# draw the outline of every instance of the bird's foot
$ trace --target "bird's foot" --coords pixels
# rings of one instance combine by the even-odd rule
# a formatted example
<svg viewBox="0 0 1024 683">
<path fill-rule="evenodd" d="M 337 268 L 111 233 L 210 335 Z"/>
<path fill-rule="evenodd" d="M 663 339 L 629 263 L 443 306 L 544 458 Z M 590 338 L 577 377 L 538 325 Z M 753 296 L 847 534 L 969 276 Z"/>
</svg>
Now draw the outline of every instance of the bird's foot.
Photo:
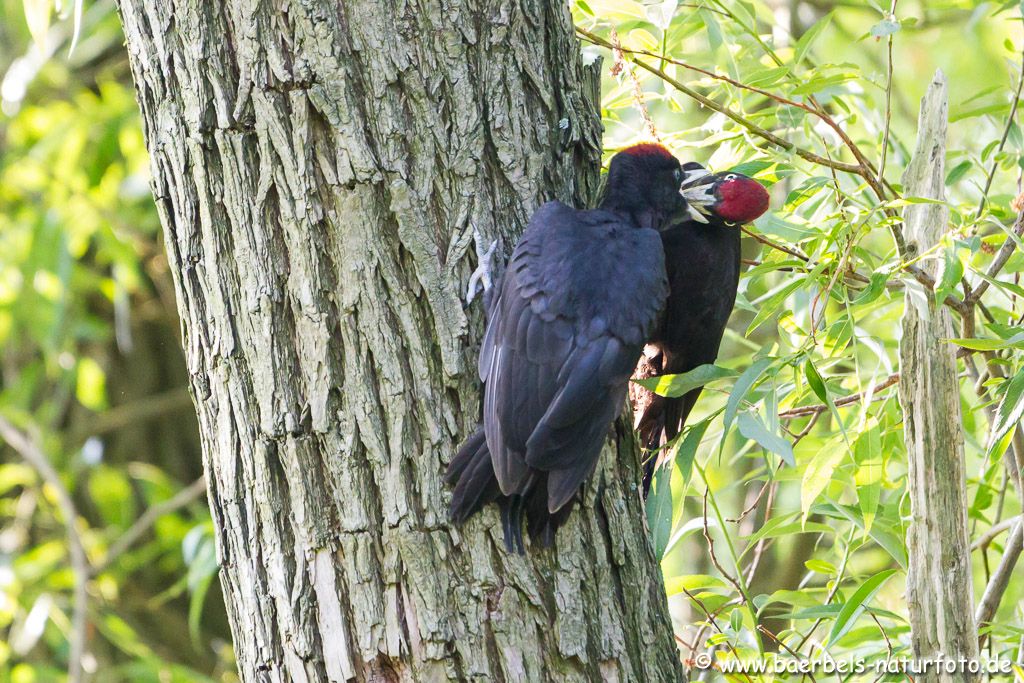
<svg viewBox="0 0 1024 683">
<path fill-rule="evenodd" d="M 489 246 L 485 246 L 485 242 L 476 225 L 472 223 L 475 248 L 478 259 L 478 266 L 471 276 L 468 286 L 466 298 L 467 306 L 471 304 L 477 294 L 478 290 L 484 292 L 486 305 L 486 297 L 493 284 L 492 277 L 491 262 L 499 241 L 495 239 Z"/>
</svg>

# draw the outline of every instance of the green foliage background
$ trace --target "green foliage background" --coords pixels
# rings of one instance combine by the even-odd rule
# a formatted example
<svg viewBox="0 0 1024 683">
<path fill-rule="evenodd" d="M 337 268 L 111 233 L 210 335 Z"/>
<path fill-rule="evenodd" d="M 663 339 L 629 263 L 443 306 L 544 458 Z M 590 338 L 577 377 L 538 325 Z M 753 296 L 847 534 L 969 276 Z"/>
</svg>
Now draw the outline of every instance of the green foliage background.
<svg viewBox="0 0 1024 683">
<path fill-rule="evenodd" d="M 146 510 L 168 501 L 201 475 L 201 457 L 180 345 L 174 297 L 149 184 L 148 160 L 119 24 L 112 2 L 86 3 L 75 51 L 67 54 L 75 22 L 54 15 L 34 41 L 24 19 L 41 4 L 4 0 L 0 2 L 0 140 L 0 416 L 30 435 L 56 469 L 78 508 L 77 528 L 91 565 L 102 568 L 89 582 L 87 670 L 95 681 L 235 681 L 227 622 L 218 592 L 211 523 L 202 496 L 189 496 L 191 503 L 159 517 L 138 541 L 104 567 L 113 545 Z M 0 449 L 0 682 L 29 683 L 65 680 L 74 574 L 69 564 L 68 543 L 55 493 L 11 448 Z"/>
<path fill-rule="evenodd" d="M 909 513 L 901 415 L 891 378 L 898 370 L 899 321 L 908 295 L 964 298 L 962 279 L 976 288 L 1017 215 L 1010 203 L 1020 190 L 1024 137 L 1014 118 L 1024 38 L 1018 4 L 948 0 L 879 5 L 855 0 L 640 2 L 629 0 L 575 0 L 573 10 L 589 60 L 601 56 L 607 152 L 655 134 L 682 158 L 747 172 L 771 187 L 774 208 L 751 229 L 737 307 L 716 369 L 661 382 L 662 389 L 706 381 L 704 396 L 658 481 L 648 509 L 651 533 L 663 565 L 684 659 L 711 651 L 718 662 L 785 655 L 881 658 L 906 655 L 908 628 L 903 586 Z M 215 573 L 211 526 L 201 496 L 160 516 L 130 548 L 105 564 L 114 545 L 148 508 L 173 500 L 201 475 L 199 450 L 178 340 L 173 294 L 148 184 L 148 166 L 118 23 L 110 1 L 85 3 L 74 52 L 75 22 L 41 0 L 0 0 L 0 336 L 0 415 L 30 436 L 57 469 L 80 514 L 76 525 L 92 565 L 104 568 L 89 581 L 89 665 L 96 681 L 236 681 Z M 62 681 L 65 677 L 73 582 L 66 536 L 54 491 L 8 447 L 0 459 L 0 682 Z M 971 532 L 975 541 L 1021 512 L 1021 497 L 1003 457 L 1022 406 L 1022 254 L 1018 251 L 985 294 L 961 366 Z M 924 257 L 942 262 L 942 276 L 930 292 L 912 277 L 889 232 L 906 204 L 899 182 L 914 141 L 918 101 L 937 67 L 949 78 L 951 113 L 947 187 L 951 219 L 941 249 Z M 986 635 L 986 654 L 1020 661 L 1024 583 L 1018 570 Z M 1001 556 L 1004 532 L 972 553 L 978 596 Z M 890 129 L 883 176 L 849 173 L 849 164 L 880 164 L 887 119 Z M 736 115 L 732 119 L 699 103 L 694 94 Z M 793 149 L 768 142 L 754 128 L 778 137 Z M 626 49 L 619 57 L 594 42 Z M 828 120 L 850 136 L 844 143 Z"/>
<path fill-rule="evenodd" d="M 904 591 L 910 507 L 906 492 L 907 462 L 895 382 L 901 316 L 910 296 L 962 299 L 985 278 L 993 253 L 1006 239 L 1018 212 L 1010 204 L 1020 191 L 1024 147 L 1015 116 L 1024 40 L 1018 3 L 922 2 L 880 6 L 873 2 L 776 2 L 709 0 L 693 3 L 577 0 L 574 14 L 588 53 L 605 58 L 602 108 L 608 153 L 637 139 L 656 135 L 682 159 L 752 174 L 772 189 L 772 211 L 757 221 L 743 251 L 748 264 L 717 369 L 659 381 L 662 391 L 708 382 L 688 429 L 671 448 L 672 463 L 648 505 L 654 546 L 664 552 L 663 566 L 684 658 L 712 649 L 718 666 L 732 659 L 909 658 L 909 629 Z M 1017 251 L 985 295 L 960 344 L 977 351 L 960 361 L 971 535 L 974 540 L 1021 512 L 1021 494 L 1003 457 L 1021 409 L 1021 338 L 1023 255 Z M 903 207 L 920 200 L 903 195 L 899 180 L 915 144 L 917 105 L 937 67 L 949 77 L 950 119 L 946 188 L 951 217 L 940 248 L 920 258 L 939 260 L 942 272 L 931 292 L 911 276 L 891 233 Z M 1024 570 L 1018 569 L 992 623 L 984 626 L 985 656 L 1021 662 Z M 977 597 L 1001 557 L 1005 533 L 972 553 Z M 888 120 L 890 129 L 882 185 L 877 172 Z M 787 142 L 792 150 L 766 140 L 756 128 Z M 860 175 L 836 164 L 867 166 Z M 875 680 L 873 671 L 851 680 Z"/>
</svg>

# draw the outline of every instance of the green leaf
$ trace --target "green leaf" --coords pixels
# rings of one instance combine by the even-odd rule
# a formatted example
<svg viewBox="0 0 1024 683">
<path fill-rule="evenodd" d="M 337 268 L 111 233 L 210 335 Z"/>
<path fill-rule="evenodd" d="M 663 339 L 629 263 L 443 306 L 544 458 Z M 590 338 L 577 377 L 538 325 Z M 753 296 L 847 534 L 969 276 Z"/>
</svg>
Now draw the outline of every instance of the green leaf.
<svg viewBox="0 0 1024 683">
<path fill-rule="evenodd" d="M 1009 110 L 1010 105 L 1006 103 L 996 103 L 972 108 L 959 111 L 951 112 L 949 119 L 949 123 L 954 123 L 963 120 L 991 114 L 992 115 L 1005 115 Z"/>
<path fill-rule="evenodd" d="M 972 166 L 972 162 L 968 160 L 965 160 L 956 165 L 953 169 L 950 170 L 945 179 L 945 185 L 949 186 L 953 185 L 963 177 Z"/>
<path fill-rule="evenodd" d="M 1024 368 L 1022 366 L 1008 382 L 997 409 L 995 423 L 993 424 L 989 441 L 990 445 L 997 443 L 1014 428 L 1018 425 L 1024 412 Z"/>
<path fill-rule="evenodd" d="M 808 31 L 803 34 L 796 45 L 792 67 L 798 66 L 803 60 L 814 43 L 825 29 L 830 25 L 833 14 L 829 13 L 812 26 Z"/>
<path fill-rule="evenodd" d="M 649 530 L 656 557 L 661 559 L 669 542 L 672 529 L 673 508 L 672 503 L 671 482 L 672 464 L 668 464 L 658 467 L 654 475 L 650 492 L 646 502 L 646 510 Z"/>
<path fill-rule="evenodd" d="M 708 40 L 711 51 L 714 52 L 722 45 L 724 41 L 722 29 L 714 15 L 714 14 L 703 8 L 697 11 L 703 20 L 707 31 Z"/>
<path fill-rule="evenodd" d="M 755 221 L 755 225 L 760 233 L 781 239 L 794 244 L 816 235 L 816 231 L 808 226 L 784 219 L 773 212 L 768 212 Z M 819 188 L 812 190 L 807 190 L 812 193 Z"/>
<path fill-rule="evenodd" d="M 689 427 L 685 436 L 677 447 L 674 457 L 674 461 L 682 474 L 684 486 L 689 483 L 696 452 L 710 424 L 712 418 L 709 417 Z"/>
<path fill-rule="evenodd" d="M 730 615 L 730 627 L 734 633 L 739 633 L 742 627 L 743 617 L 741 609 L 733 609 Z"/>
<path fill-rule="evenodd" d="M 757 413 L 745 412 L 740 414 L 737 422 L 740 433 L 745 437 L 755 441 L 767 450 L 780 456 L 787 465 L 795 468 L 795 460 L 791 444 L 780 436 L 770 431 L 763 423 Z"/>
<path fill-rule="evenodd" d="M 806 560 L 804 566 L 811 571 L 829 576 L 838 574 L 838 571 L 833 564 L 824 560 L 816 559 Z"/>
<path fill-rule="evenodd" d="M 105 405 L 106 400 L 105 375 L 102 369 L 96 361 L 88 357 L 84 357 L 79 360 L 77 368 L 76 397 L 83 406 L 93 410 L 101 410 Z"/>
<path fill-rule="evenodd" d="M 199 583 L 192 589 L 190 597 L 188 616 L 188 623 L 190 636 L 193 642 L 197 644 L 202 642 L 200 627 L 202 612 L 208 590 L 215 574 L 204 576 Z"/>
<path fill-rule="evenodd" d="M 834 75 L 812 77 L 793 89 L 792 94 L 799 95 L 818 93 L 842 84 L 856 79 L 855 76 L 847 74 L 832 74 Z"/>
<path fill-rule="evenodd" d="M 887 579 L 899 570 L 889 569 L 876 574 L 863 583 L 846 602 L 840 610 L 827 639 L 827 644 L 832 645 L 850 629 L 866 607 L 866 603 L 875 595 Z"/>
<path fill-rule="evenodd" d="M 686 373 L 665 375 L 656 377 L 632 380 L 636 383 L 659 395 L 667 397 L 680 397 L 715 380 L 737 375 L 736 371 L 711 364 L 701 365 Z"/>
<path fill-rule="evenodd" d="M 830 399 L 823 379 L 814 366 L 809 358 L 805 364 L 805 375 L 812 390 L 821 402 L 825 403 L 829 403 Z"/>
<path fill-rule="evenodd" d="M 943 268 L 941 278 L 935 289 L 936 302 L 942 302 L 949 295 L 954 293 L 964 274 L 965 268 L 961 254 L 967 251 L 961 249 L 954 243 L 947 246 L 944 251 Z"/>
<path fill-rule="evenodd" d="M 833 400 L 822 377 L 813 364 L 809 357 L 805 364 L 805 372 L 808 382 L 812 389 L 819 399 L 829 407 L 830 412 L 834 418 L 844 440 L 849 445 L 846 429 Z"/>
<path fill-rule="evenodd" d="M 692 593 L 706 591 L 719 592 L 724 595 L 729 593 L 731 586 L 727 585 L 723 579 L 709 575 L 696 574 L 676 576 L 665 580 L 666 595 L 670 597 L 683 592 L 684 589 Z"/>
<path fill-rule="evenodd" d="M 756 361 L 739 376 L 728 399 L 725 412 L 723 433 L 727 433 L 735 417 L 741 402 L 747 393 L 761 375 L 772 363 L 772 359 L 766 357 Z"/>
<path fill-rule="evenodd" d="M 888 273 L 876 270 L 870 277 L 870 281 L 868 285 L 856 298 L 853 303 L 856 305 L 862 305 L 875 300 L 885 291 L 885 286 L 888 279 Z"/>
<path fill-rule="evenodd" d="M 135 501 L 132 487 L 126 475 L 119 469 L 112 467 L 101 465 L 92 469 L 89 475 L 88 486 L 92 501 L 107 524 L 127 528 L 135 518 Z"/>
<path fill-rule="evenodd" d="M 833 527 L 821 523 L 809 522 L 802 524 L 799 522 L 774 524 L 770 526 L 766 524 L 754 534 L 747 539 L 749 543 L 753 545 L 762 538 L 774 538 L 792 536 L 797 534 L 812 533 L 820 533 L 827 534 L 836 532 Z M 791 515 L 786 515 L 785 519 L 791 518 Z M 794 515 L 799 513 L 793 511 Z M 772 522 L 777 521 L 773 519 Z"/>
<path fill-rule="evenodd" d="M 861 433 L 854 445 L 854 457 L 858 465 L 858 469 L 855 475 L 855 481 L 860 509 L 863 516 L 865 534 L 870 532 L 877 510 L 880 497 L 883 468 L 880 432 L 877 420 L 872 418 L 868 429 Z"/>
<path fill-rule="evenodd" d="M 757 313 L 749 325 L 746 332 L 747 336 L 769 318 L 778 313 L 781 305 L 789 295 L 804 285 L 805 279 L 801 277 L 796 277 L 786 284 L 778 291 L 772 294 L 767 300 L 755 302 L 757 309 Z"/>
<path fill-rule="evenodd" d="M 1000 350 L 1010 348 L 1019 348 L 1022 342 L 1015 337 L 1009 340 L 989 338 L 953 338 L 946 341 L 968 349 L 982 351 Z"/>
<path fill-rule="evenodd" d="M 841 436 L 835 436 L 826 443 L 815 455 L 804 472 L 801 484 L 801 502 L 802 518 L 806 521 L 812 506 L 826 486 L 831 481 L 834 471 L 845 455 Z"/>
<path fill-rule="evenodd" d="M 878 545 L 888 552 L 893 559 L 904 569 L 908 566 L 908 560 L 903 530 L 895 530 L 890 522 L 883 523 L 882 517 L 877 517 L 871 529 L 869 535 Z M 864 529 L 863 521 L 858 514 L 855 514 L 852 507 L 830 503 L 814 505 L 812 512 L 846 520 L 860 529 Z"/>
</svg>

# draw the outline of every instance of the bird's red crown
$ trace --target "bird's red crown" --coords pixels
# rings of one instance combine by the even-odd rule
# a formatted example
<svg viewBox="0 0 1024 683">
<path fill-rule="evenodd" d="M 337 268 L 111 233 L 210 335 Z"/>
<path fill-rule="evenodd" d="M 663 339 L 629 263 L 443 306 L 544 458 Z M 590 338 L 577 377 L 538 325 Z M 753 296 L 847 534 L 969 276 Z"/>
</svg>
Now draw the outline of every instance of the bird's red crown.
<svg viewBox="0 0 1024 683">
<path fill-rule="evenodd" d="M 737 177 L 722 184 L 718 190 L 721 200 L 716 208 L 718 214 L 729 222 L 739 224 L 748 223 L 759 217 L 769 208 L 769 195 L 765 188 L 758 182 L 746 177 Z"/>
<path fill-rule="evenodd" d="M 636 158 L 644 158 L 659 157 L 669 159 L 673 158 L 672 153 L 663 146 L 657 143 L 648 142 L 646 143 L 639 143 L 621 150 L 621 153 L 627 154 Z"/>
</svg>

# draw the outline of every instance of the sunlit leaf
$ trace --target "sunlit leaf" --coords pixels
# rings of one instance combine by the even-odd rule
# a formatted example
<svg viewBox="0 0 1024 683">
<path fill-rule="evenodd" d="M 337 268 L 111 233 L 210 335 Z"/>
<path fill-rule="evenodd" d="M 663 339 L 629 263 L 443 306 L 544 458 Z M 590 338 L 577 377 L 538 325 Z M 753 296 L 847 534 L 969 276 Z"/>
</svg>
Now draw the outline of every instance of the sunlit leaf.
<svg viewBox="0 0 1024 683">
<path fill-rule="evenodd" d="M 79 360 L 78 366 L 76 388 L 76 395 L 81 405 L 94 410 L 99 410 L 104 407 L 106 400 L 106 376 L 102 369 L 96 361 L 87 357 Z"/>
<path fill-rule="evenodd" d="M 772 362 L 772 358 L 761 358 L 749 366 L 738 378 L 728 399 L 724 416 L 724 431 L 727 432 L 735 417 L 740 404 L 750 389 Z"/>
<path fill-rule="evenodd" d="M 1011 429 L 1016 428 L 1024 414 L 1024 367 L 1021 367 L 1005 384 L 1005 389 L 996 411 L 996 418 L 991 430 L 989 444 L 994 444 L 1004 437 Z"/>
<path fill-rule="evenodd" d="M 872 599 L 888 578 L 898 571 L 895 569 L 887 569 L 871 577 L 861 585 L 845 603 L 838 614 L 827 639 L 827 643 L 832 644 L 841 638 L 853 625 L 856 620 L 863 612 L 866 607 L 866 603 Z"/>
<path fill-rule="evenodd" d="M 695 389 L 716 380 L 737 375 L 736 371 L 711 364 L 705 364 L 683 374 L 667 375 L 649 378 L 632 380 L 659 395 L 669 397 L 680 397 Z"/>
<path fill-rule="evenodd" d="M 832 479 L 835 469 L 845 456 L 841 438 L 837 436 L 830 439 L 827 443 L 813 458 L 805 470 L 801 484 L 801 507 L 803 519 L 806 520 L 810 513 L 811 507 L 828 484 Z"/>
<path fill-rule="evenodd" d="M 793 63 L 794 67 L 799 66 L 815 42 L 820 36 L 823 31 L 831 24 L 832 18 L 832 13 L 830 13 L 818 21 L 802 35 L 797 43 L 794 54 Z"/>
<path fill-rule="evenodd" d="M 854 444 L 854 457 L 858 466 L 855 476 L 855 481 L 860 509 L 863 516 L 864 528 L 866 533 L 870 532 L 877 510 L 880 496 L 883 467 L 881 448 L 881 440 L 877 420 L 872 419 L 868 428 L 860 434 Z"/>
</svg>

